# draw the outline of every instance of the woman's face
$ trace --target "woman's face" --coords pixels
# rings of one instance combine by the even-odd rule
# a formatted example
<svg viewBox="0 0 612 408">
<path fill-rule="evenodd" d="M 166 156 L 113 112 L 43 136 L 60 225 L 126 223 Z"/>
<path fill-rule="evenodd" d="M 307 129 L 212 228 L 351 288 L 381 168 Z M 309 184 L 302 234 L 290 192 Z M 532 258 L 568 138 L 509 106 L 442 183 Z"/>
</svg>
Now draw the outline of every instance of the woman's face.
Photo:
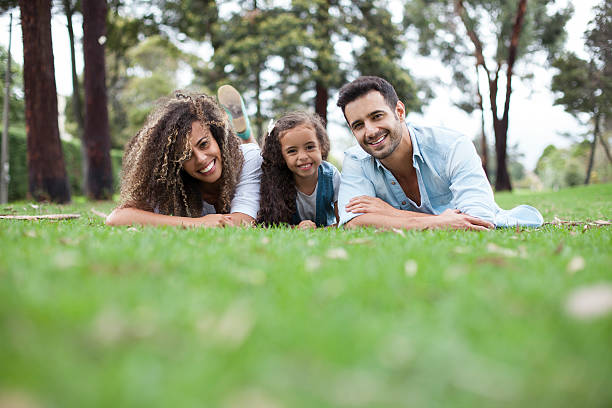
<svg viewBox="0 0 612 408">
<path fill-rule="evenodd" d="M 200 121 L 193 121 L 191 131 L 189 137 L 189 141 L 192 151 L 191 157 L 182 164 L 184 170 L 192 177 L 204 183 L 212 184 L 220 179 L 222 172 L 222 162 L 220 149 L 208 126 L 204 126 Z"/>
</svg>

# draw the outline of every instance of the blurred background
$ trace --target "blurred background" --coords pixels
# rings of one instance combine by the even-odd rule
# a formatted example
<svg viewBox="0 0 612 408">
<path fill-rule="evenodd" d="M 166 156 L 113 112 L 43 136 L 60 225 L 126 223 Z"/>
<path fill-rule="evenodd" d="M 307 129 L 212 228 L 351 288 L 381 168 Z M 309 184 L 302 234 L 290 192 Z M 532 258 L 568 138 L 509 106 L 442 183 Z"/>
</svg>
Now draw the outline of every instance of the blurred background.
<svg viewBox="0 0 612 408">
<path fill-rule="evenodd" d="M 78 195 L 107 200 L 117 191 L 123 145 L 138 131 L 155 101 L 179 88 L 215 94 L 218 87 L 229 82 L 243 94 L 256 136 L 260 139 L 268 121 L 289 109 L 312 109 L 325 119 L 332 144 L 331 160 L 340 168 L 344 150 L 355 143 L 335 102 L 339 87 L 360 75 L 378 75 L 392 82 L 409 111 L 408 120 L 423 126 L 445 126 L 472 137 L 490 181 L 498 191 L 517 189 L 541 190 L 612 181 L 612 159 L 610 152 L 612 89 L 612 1 L 518 0 L 465 1 L 457 0 L 351 1 L 337 0 L 293 1 L 131 0 L 1 0 L 0 5 L 0 68 L 3 84 L 3 148 L 1 201 L 27 198 L 65 202 Z"/>
</svg>

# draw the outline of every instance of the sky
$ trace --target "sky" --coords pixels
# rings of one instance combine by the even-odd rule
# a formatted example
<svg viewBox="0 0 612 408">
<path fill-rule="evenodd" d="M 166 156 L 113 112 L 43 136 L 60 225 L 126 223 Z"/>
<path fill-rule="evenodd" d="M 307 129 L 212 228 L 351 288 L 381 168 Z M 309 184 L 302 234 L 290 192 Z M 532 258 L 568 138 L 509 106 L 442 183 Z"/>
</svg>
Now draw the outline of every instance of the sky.
<svg viewBox="0 0 612 408">
<path fill-rule="evenodd" d="M 563 110 L 562 106 L 554 106 L 554 95 L 549 91 L 552 71 L 539 66 L 531 66 L 535 79 L 528 82 L 513 80 L 513 93 L 511 98 L 508 146 L 518 144 L 518 151 L 524 155 L 520 160 L 528 170 L 532 170 L 545 147 L 552 144 L 562 147 L 567 146 L 589 129 Z M 457 100 L 457 94 L 453 94 L 452 87 L 438 86 L 434 88 L 437 96 L 423 109 L 423 113 L 408 113 L 408 120 L 422 126 L 441 126 L 451 128 L 472 137 L 480 134 L 480 113 L 476 112 L 470 115 L 453 106 L 452 100 Z M 64 15 L 58 14 L 52 17 L 52 30 L 57 91 L 61 95 L 69 96 L 72 90 L 70 67 L 70 50 Z M 566 48 L 575 52 L 580 56 L 586 57 L 583 36 L 589 22 L 593 16 L 592 8 L 598 4 L 598 0 L 581 0 L 573 2 L 575 13 L 566 28 L 568 36 Z M 332 155 L 341 160 L 343 149 L 353 141 L 348 129 L 345 125 L 341 125 L 344 121 L 342 114 L 335 105 L 336 95 L 332 95 L 328 108 L 329 125 L 328 129 L 332 143 Z M 450 83 L 450 71 L 435 60 L 412 56 L 407 56 L 403 61 L 416 78 L 437 78 L 446 83 Z M 13 59 L 22 64 L 23 58 L 21 31 L 19 25 L 18 11 L 13 17 L 12 50 Z M 0 43 L 5 49 L 8 45 L 9 15 L 4 13 L 0 18 Z M 76 38 L 82 38 L 81 20 L 78 15 L 73 21 Z M 77 70 L 80 74 L 83 68 L 81 47 L 77 42 Z M 493 141 L 493 134 L 487 132 L 489 141 Z M 574 135 L 572 140 L 562 134 Z"/>
</svg>

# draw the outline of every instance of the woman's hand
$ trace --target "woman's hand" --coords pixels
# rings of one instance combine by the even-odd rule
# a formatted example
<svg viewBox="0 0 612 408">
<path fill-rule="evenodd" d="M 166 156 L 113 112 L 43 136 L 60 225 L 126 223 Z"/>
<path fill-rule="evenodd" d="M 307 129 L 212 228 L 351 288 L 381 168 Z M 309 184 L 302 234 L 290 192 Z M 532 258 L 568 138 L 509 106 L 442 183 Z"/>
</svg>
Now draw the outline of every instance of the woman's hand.
<svg viewBox="0 0 612 408">
<path fill-rule="evenodd" d="M 297 226 L 298 229 L 316 229 L 316 225 L 313 221 L 309 220 L 302 220 Z"/>
</svg>

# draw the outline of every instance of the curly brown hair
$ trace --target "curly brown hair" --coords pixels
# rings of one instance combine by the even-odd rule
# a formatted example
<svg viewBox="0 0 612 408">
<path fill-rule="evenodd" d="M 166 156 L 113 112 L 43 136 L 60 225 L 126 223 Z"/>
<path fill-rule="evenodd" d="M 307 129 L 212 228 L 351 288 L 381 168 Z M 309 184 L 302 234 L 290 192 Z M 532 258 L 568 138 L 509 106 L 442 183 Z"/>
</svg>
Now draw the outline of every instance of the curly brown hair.
<svg viewBox="0 0 612 408">
<path fill-rule="evenodd" d="M 193 122 L 198 121 L 209 128 L 221 151 L 222 167 L 218 197 L 214 205 L 217 213 L 229 213 L 231 201 L 234 195 L 244 160 L 239 147 L 240 143 L 229 122 L 227 115 L 212 97 L 204 94 L 175 91 L 173 96 L 160 99 L 139 132 L 127 143 L 124 154 L 121 183 L 121 207 L 133 207 L 168 215 L 200 217 L 203 209 L 203 201 L 199 181 L 187 174 L 182 165 L 192 154 L 189 139 Z"/>
<path fill-rule="evenodd" d="M 317 114 L 304 111 L 295 111 L 284 114 L 274 125 L 273 129 L 265 136 L 262 153 L 263 160 L 261 185 L 260 189 L 262 198 L 258 215 L 257 222 L 267 226 L 283 223 L 291 223 L 293 215 L 296 211 L 296 200 L 297 190 L 292 172 L 288 168 L 281 152 L 280 138 L 283 133 L 300 125 L 305 125 L 314 129 L 320 146 L 322 158 L 326 161 L 330 148 L 330 142 L 321 118 Z"/>
</svg>

